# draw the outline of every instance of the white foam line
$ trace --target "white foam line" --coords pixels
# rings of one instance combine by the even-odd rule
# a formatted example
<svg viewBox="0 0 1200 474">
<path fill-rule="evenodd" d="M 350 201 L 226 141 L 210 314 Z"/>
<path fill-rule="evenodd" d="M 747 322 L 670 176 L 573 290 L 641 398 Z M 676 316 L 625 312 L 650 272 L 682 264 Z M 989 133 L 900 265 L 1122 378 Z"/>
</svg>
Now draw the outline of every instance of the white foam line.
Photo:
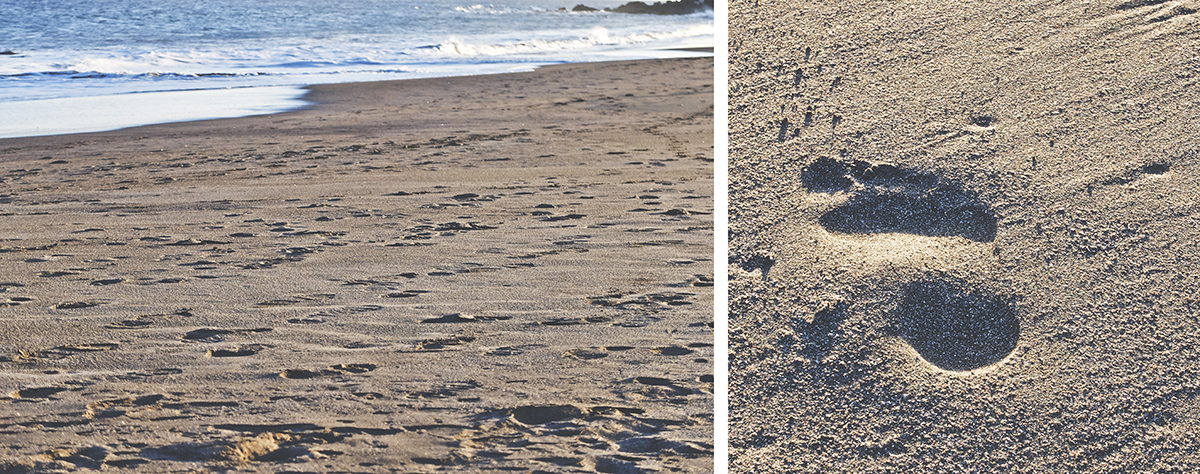
<svg viewBox="0 0 1200 474">
<path fill-rule="evenodd" d="M 0 138 L 26 137 L 107 131 L 143 125 L 272 114 L 295 109 L 308 104 L 300 98 L 308 92 L 299 86 L 273 86 L 244 88 L 157 92 L 6 102 L 0 120 Z"/>
</svg>

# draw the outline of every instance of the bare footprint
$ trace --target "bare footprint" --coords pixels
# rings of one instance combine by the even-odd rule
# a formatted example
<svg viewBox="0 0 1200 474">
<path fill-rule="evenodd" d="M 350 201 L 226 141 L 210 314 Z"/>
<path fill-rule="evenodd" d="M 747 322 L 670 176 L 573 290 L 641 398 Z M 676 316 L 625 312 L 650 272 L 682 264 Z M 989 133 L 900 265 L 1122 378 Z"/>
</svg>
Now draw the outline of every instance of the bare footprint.
<svg viewBox="0 0 1200 474">
<path fill-rule="evenodd" d="M 1020 336 L 1020 323 L 1009 300 L 982 289 L 973 287 L 960 280 L 920 280 L 909 284 L 894 314 L 894 330 L 926 361 L 944 370 L 953 371 L 968 371 L 984 367 L 1003 360 L 1015 349 Z"/>
<path fill-rule="evenodd" d="M 818 218 L 819 223 L 831 232 L 851 234 L 900 233 L 937 237 L 956 236 L 979 242 L 992 242 L 995 237 L 997 222 L 989 207 L 976 196 L 959 185 L 929 173 L 899 167 L 884 163 L 873 164 L 862 161 L 847 162 L 820 157 L 802 171 L 802 184 L 811 192 L 850 192 L 849 200 Z"/>
<path fill-rule="evenodd" d="M 609 354 L 603 351 L 588 349 L 572 349 L 564 352 L 562 357 L 580 360 L 595 360 L 604 358 L 609 356 Z"/>
<path fill-rule="evenodd" d="M 206 356 L 218 358 L 229 357 L 243 357 L 255 355 L 266 346 L 254 345 L 251 346 L 244 346 L 233 349 L 211 349 L 206 352 Z"/>
<path fill-rule="evenodd" d="M 475 341 L 476 337 L 455 335 L 449 337 L 428 339 L 421 342 L 417 345 L 417 350 L 428 351 L 433 351 L 447 349 L 451 347 L 463 345 Z"/>
</svg>

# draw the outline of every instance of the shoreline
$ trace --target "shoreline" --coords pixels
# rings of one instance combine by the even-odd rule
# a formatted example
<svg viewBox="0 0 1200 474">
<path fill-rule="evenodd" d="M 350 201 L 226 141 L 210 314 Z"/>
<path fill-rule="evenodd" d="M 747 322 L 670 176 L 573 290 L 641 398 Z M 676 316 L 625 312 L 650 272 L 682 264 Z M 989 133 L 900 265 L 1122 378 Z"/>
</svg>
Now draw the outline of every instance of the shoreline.
<svg viewBox="0 0 1200 474">
<path fill-rule="evenodd" d="M 540 68 L 571 64 L 615 62 L 603 59 L 566 63 L 532 63 L 521 65 L 504 65 L 510 70 L 399 78 L 356 80 L 313 84 L 272 84 L 191 89 L 137 91 L 95 96 L 81 96 L 10 102 L 6 117 L 0 119 L 0 139 L 103 132 L 150 125 L 276 114 L 304 108 L 304 104 L 296 105 L 295 101 L 304 101 L 303 96 L 279 92 L 270 97 L 256 97 L 243 93 L 248 90 L 278 89 L 303 90 L 318 85 L 405 80 L 435 79 L 481 75 L 485 76 L 535 71 Z M 631 61 L 701 57 L 710 57 L 714 50 L 710 47 L 683 47 L 646 50 L 647 57 Z M 69 107 L 76 106 L 74 113 L 64 115 L 61 111 L 64 103 Z M 709 55 L 687 56 L 679 53 L 700 53 Z M 138 109 L 128 116 L 130 107 Z M 76 105 L 81 103 L 91 105 L 80 108 Z M 122 110 L 121 115 L 107 111 Z M 650 56 L 655 51 L 661 56 Z M 45 133 L 38 131 L 43 129 L 51 130 Z M 262 113 L 254 113 L 262 110 L 270 110 Z"/>
<path fill-rule="evenodd" d="M 5 228 L 0 238 L 0 384 L 11 388 L 0 394 L 0 470 L 121 469 L 139 473 L 236 468 L 243 471 L 400 469 L 411 473 L 455 469 L 712 470 L 713 460 L 713 62 L 711 58 L 564 64 L 521 73 L 312 86 L 313 107 L 272 115 L 152 125 L 114 131 L 0 140 Z"/>
<path fill-rule="evenodd" d="M 266 115 L 300 109 L 305 106 L 303 87 L 283 86 L 254 87 L 135 92 L 113 95 L 74 97 L 11 102 L 6 104 L 11 121 L 22 126 L 0 124 L 0 139 L 17 138 L 104 132 L 157 124 Z"/>
</svg>

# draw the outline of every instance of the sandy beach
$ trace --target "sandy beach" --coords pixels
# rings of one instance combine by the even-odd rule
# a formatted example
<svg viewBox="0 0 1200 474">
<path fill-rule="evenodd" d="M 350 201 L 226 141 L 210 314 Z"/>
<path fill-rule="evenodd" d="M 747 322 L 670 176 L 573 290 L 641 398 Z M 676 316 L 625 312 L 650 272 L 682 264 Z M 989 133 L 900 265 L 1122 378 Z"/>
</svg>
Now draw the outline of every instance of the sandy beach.
<svg viewBox="0 0 1200 474">
<path fill-rule="evenodd" d="M 518 74 L 313 86 L 307 109 L 274 115 L 150 126 L 102 133 L 0 140 L 0 470 L 7 472 L 80 472 L 121 469 L 133 472 L 349 472 L 538 471 L 560 472 L 711 471 L 713 459 L 713 64 L 710 58 L 561 65 Z"/>
<path fill-rule="evenodd" d="M 1194 1 L 1113 1 L 1098 2 L 732 2 L 730 6 L 730 374 L 731 472 L 1194 472 L 1200 469 L 1199 330 L 1200 151 L 1197 82 L 1200 78 L 1200 4 Z"/>
</svg>

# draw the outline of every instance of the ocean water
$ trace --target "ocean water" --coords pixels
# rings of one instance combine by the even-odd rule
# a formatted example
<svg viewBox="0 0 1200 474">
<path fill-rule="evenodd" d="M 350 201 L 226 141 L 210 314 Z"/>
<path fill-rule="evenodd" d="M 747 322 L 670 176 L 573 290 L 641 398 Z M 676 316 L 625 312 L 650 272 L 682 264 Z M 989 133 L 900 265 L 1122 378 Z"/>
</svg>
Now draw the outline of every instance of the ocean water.
<svg viewBox="0 0 1200 474">
<path fill-rule="evenodd" d="M 598 8 L 619 6 L 622 0 L 512 0 L 485 4 L 445 0 L 0 0 L 0 138 L 106 130 L 142 124 L 271 113 L 303 105 L 301 86 L 313 84 L 483 74 L 529 70 L 541 65 L 576 62 L 704 55 L 680 49 L 713 46 L 714 21 L 712 12 L 675 16 L 560 11 L 581 3 Z M 244 88 L 263 88 L 259 95 Z"/>
</svg>

